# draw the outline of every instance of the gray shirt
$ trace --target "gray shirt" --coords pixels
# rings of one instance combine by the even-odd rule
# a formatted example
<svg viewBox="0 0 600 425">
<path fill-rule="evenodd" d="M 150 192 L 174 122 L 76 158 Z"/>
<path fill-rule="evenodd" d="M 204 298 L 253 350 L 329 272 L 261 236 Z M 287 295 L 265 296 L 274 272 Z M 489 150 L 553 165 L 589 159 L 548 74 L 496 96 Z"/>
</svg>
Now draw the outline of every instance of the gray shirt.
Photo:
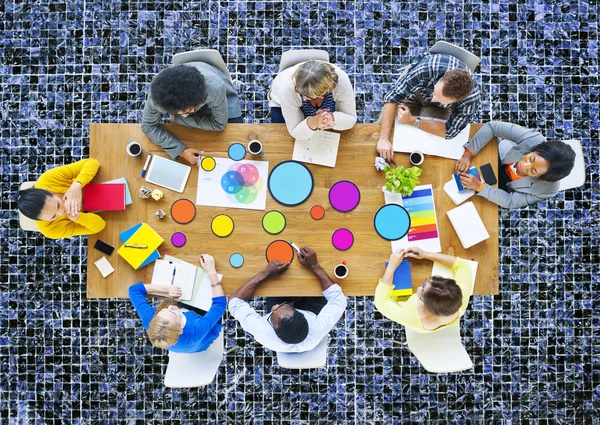
<svg viewBox="0 0 600 425">
<path fill-rule="evenodd" d="M 204 102 L 196 106 L 195 112 L 187 117 L 176 115 L 173 122 L 188 127 L 212 131 L 222 131 L 225 127 L 229 118 L 235 118 L 241 116 L 240 102 L 232 83 L 226 74 L 217 68 L 202 62 L 192 62 L 184 65 L 196 67 L 205 77 L 206 95 Z M 158 145 L 174 159 L 178 157 L 186 148 L 184 144 L 167 132 L 161 124 L 163 114 L 167 112 L 153 101 L 150 90 L 148 90 L 142 120 L 142 129 L 154 143 Z"/>
<path fill-rule="evenodd" d="M 546 141 L 545 137 L 537 131 L 513 124 L 496 121 L 492 121 L 483 126 L 464 147 L 468 149 L 475 155 L 494 137 L 511 141 L 513 146 L 501 160 L 501 165 L 511 164 L 519 161 L 528 153 L 534 150 L 536 146 Z M 527 176 L 508 183 L 507 185 L 511 192 L 507 192 L 501 189 L 487 185 L 477 194 L 504 208 L 518 208 L 534 204 L 542 200 L 554 197 L 559 191 L 559 182 L 550 182 Z"/>
</svg>

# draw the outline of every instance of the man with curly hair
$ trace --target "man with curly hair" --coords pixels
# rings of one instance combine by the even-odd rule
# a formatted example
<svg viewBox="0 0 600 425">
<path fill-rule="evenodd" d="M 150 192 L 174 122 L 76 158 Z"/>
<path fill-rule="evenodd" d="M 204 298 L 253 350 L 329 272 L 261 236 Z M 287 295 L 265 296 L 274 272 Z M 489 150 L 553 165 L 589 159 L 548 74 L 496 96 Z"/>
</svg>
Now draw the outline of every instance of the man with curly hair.
<svg viewBox="0 0 600 425">
<path fill-rule="evenodd" d="M 174 159 L 180 156 L 190 163 L 195 164 L 203 153 L 202 151 L 188 148 L 180 141 L 162 127 L 161 122 L 164 113 L 169 113 L 172 122 L 189 127 L 212 131 L 222 131 L 228 122 L 242 122 L 240 102 L 232 83 L 228 76 L 217 68 L 202 62 L 192 62 L 187 64 L 170 67 L 160 72 L 151 83 L 150 90 L 147 95 L 142 121 L 142 129 L 154 143 L 161 147 Z"/>
</svg>

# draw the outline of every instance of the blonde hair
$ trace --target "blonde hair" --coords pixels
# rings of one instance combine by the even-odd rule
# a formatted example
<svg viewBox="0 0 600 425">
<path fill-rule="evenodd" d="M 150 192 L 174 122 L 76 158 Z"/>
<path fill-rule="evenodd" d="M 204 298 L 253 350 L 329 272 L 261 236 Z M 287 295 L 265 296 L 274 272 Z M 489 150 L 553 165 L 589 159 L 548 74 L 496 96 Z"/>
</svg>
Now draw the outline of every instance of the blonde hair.
<svg viewBox="0 0 600 425">
<path fill-rule="evenodd" d="M 149 325 L 148 334 L 150 341 L 154 346 L 165 349 L 175 344 L 178 340 L 182 332 L 180 326 L 162 318 L 156 315 L 163 309 L 176 304 L 176 303 L 165 298 L 156 309 L 154 316 Z"/>
<path fill-rule="evenodd" d="M 302 63 L 296 70 L 293 76 L 293 82 L 296 91 L 302 95 L 312 98 L 316 98 L 324 95 L 330 92 L 337 86 L 338 80 L 338 76 L 335 69 L 330 63 L 317 60 L 313 60 Z"/>
</svg>

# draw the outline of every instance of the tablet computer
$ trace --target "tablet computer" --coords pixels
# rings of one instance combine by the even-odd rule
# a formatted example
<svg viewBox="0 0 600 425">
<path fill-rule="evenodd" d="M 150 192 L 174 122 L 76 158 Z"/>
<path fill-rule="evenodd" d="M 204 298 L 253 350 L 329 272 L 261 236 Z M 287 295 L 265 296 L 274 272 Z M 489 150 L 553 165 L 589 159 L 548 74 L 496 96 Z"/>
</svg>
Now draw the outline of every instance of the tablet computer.
<svg viewBox="0 0 600 425">
<path fill-rule="evenodd" d="M 145 178 L 146 181 L 175 191 L 181 193 L 183 192 L 191 171 L 191 167 L 177 162 L 154 155 L 153 156 L 152 160 Z"/>
</svg>

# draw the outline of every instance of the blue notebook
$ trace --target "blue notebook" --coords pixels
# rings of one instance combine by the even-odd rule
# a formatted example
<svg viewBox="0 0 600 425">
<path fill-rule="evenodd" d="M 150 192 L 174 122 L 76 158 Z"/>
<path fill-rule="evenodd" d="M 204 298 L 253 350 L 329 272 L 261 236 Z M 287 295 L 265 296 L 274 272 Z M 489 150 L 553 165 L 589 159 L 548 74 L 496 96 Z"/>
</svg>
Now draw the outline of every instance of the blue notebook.
<svg viewBox="0 0 600 425">
<path fill-rule="evenodd" d="M 453 176 L 457 185 L 459 191 L 461 191 L 465 190 L 465 189 L 461 183 L 460 178 L 460 174 L 456 173 Z M 477 180 L 482 181 L 478 171 L 477 167 L 471 167 L 469 171 L 469 175 L 470 174 L 477 178 Z"/>
<path fill-rule="evenodd" d="M 412 280 L 410 270 L 410 262 L 407 260 L 403 260 L 397 268 L 394 273 L 393 280 L 393 284 L 394 288 L 392 292 L 392 296 L 409 296 L 413 294 L 412 285 Z M 386 266 L 390 263 L 386 262 Z"/>
<path fill-rule="evenodd" d="M 125 231 L 120 234 L 120 238 L 124 244 L 138 229 L 138 228 L 142 226 L 142 223 L 140 223 Z M 156 260 L 160 257 L 159 251 L 155 249 L 150 255 L 138 268 L 139 269 Z"/>
</svg>

